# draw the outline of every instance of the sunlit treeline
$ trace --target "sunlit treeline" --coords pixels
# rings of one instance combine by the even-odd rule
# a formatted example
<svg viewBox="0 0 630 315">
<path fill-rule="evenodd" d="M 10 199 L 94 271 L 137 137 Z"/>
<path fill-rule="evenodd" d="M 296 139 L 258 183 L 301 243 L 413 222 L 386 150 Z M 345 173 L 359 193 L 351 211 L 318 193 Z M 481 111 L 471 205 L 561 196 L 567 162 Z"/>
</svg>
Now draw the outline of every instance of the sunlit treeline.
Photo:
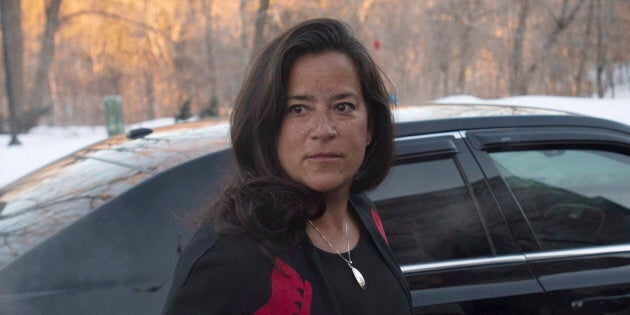
<svg viewBox="0 0 630 315">
<path fill-rule="evenodd" d="M 102 124 L 104 119 L 102 97 L 113 94 L 122 94 L 126 122 L 132 122 L 175 115 L 182 104 L 190 100 L 192 113 L 196 114 L 217 100 L 222 114 L 227 112 L 238 90 L 248 61 L 255 51 L 256 29 L 260 29 L 264 40 L 298 22 L 309 18 L 326 16 L 342 19 L 353 27 L 391 81 L 400 104 L 418 104 L 437 97 L 455 94 L 471 94 L 483 97 L 499 97 L 522 94 L 590 95 L 615 88 L 614 70 L 623 69 L 627 75 L 630 62 L 630 2 L 611 0 L 439 0 L 433 1 L 395 0 L 171 0 L 21 0 L 21 27 L 23 34 L 22 96 L 17 108 L 21 110 L 50 106 L 52 110 L 43 117 L 43 122 L 58 124 Z M 53 23 L 53 49 L 45 48 L 46 23 Z M 51 57 L 48 71 L 38 71 L 45 57 Z M 8 110 L 3 98 L 0 113 L 6 119 Z M 52 16 L 51 7 L 56 3 L 60 6 L 56 16 Z"/>
</svg>

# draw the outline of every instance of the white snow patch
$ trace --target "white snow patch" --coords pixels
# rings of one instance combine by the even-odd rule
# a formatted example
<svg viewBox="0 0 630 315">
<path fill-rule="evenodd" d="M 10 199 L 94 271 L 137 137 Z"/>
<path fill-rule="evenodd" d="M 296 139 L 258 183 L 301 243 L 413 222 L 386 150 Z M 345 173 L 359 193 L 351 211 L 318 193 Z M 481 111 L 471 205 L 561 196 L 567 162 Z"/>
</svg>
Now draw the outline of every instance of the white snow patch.
<svg viewBox="0 0 630 315">
<path fill-rule="evenodd" d="M 511 105 L 558 110 L 613 120 L 627 124 L 630 124 L 630 98 L 623 99 L 619 98 L 613 99 L 582 98 L 574 97 L 546 96 L 531 95 L 525 96 L 519 96 L 497 99 L 480 99 L 473 96 L 463 95 L 444 97 L 431 102 L 437 104 L 473 104 L 496 105 Z"/>
</svg>

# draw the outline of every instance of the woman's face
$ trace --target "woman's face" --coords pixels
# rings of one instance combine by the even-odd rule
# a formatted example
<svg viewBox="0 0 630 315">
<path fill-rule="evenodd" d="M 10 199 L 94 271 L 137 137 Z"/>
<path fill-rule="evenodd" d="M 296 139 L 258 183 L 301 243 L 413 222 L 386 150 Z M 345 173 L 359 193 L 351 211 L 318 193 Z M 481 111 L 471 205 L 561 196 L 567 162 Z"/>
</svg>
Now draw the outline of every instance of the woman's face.
<svg viewBox="0 0 630 315">
<path fill-rule="evenodd" d="M 289 72 L 286 112 L 282 122 L 278 140 L 278 155 L 281 166 L 290 178 L 314 190 L 326 194 L 348 194 L 355 174 L 363 162 L 366 147 L 371 140 L 371 132 L 368 128 L 368 109 L 363 99 L 360 82 L 354 64 L 350 58 L 344 54 L 332 51 L 318 54 L 305 55 L 296 60 Z"/>
</svg>

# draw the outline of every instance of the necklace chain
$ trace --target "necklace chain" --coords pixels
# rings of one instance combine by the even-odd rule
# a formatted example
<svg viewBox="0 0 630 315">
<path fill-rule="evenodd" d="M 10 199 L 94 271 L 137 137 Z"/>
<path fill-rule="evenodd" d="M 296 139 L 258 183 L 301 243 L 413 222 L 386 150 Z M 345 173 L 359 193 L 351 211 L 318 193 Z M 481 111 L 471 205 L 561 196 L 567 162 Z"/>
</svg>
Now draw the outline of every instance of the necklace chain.
<svg viewBox="0 0 630 315">
<path fill-rule="evenodd" d="M 353 263 L 351 258 L 350 247 L 348 232 L 347 211 L 346 214 L 344 218 L 344 224 L 345 234 L 347 245 L 347 249 L 348 259 L 345 258 L 331 243 L 311 220 L 308 220 L 309 223 L 332 250 L 334 250 L 348 265 L 352 266 Z"/>
<path fill-rule="evenodd" d="M 366 286 L 366 281 L 362 274 L 358 269 L 353 266 L 350 250 L 350 245 L 348 233 L 348 220 L 347 209 L 346 211 L 344 221 L 344 225 L 347 248 L 348 259 L 345 258 L 331 243 L 323 234 L 315 224 L 310 220 L 308 220 L 309 223 L 330 248 L 340 257 L 344 260 L 350 269 L 355 279 L 362 290 L 365 290 Z"/>
</svg>

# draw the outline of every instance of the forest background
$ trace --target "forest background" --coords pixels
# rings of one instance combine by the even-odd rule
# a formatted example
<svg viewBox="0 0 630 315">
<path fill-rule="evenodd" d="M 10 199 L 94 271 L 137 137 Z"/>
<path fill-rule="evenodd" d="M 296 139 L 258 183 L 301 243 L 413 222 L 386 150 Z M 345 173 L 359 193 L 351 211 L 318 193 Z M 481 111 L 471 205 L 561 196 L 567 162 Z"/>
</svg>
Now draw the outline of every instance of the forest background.
<svg viewBox="0 0 630 315">
<path fill-rule="evenodd" d="M 248 61 L 266 40 L 298 22 L 315 17 L 332 17 L 347 21 L 370 50 L 376 61 L 392 82 L 398 104 L 413 105 L 448 95 L 469 94 L 484 98 L 532 94 L 597 97 L 615 97 L 615 87 L 630 83 L 630 1 L 614 0 L 344 0 L 160 0 L 0 0 L 4 48 L 0 89 L 0 132 L 8 132 L 10 111 L 16 118 L 13 123 L 23 132 L 39 123 L 61 126 L 82 125 L 104 125 L 103 96 L 121 95 L 126 123 L 190 114 L 203 116 L 226 115 L 241 84 Z"/>
</svg>

